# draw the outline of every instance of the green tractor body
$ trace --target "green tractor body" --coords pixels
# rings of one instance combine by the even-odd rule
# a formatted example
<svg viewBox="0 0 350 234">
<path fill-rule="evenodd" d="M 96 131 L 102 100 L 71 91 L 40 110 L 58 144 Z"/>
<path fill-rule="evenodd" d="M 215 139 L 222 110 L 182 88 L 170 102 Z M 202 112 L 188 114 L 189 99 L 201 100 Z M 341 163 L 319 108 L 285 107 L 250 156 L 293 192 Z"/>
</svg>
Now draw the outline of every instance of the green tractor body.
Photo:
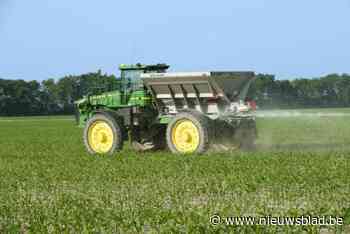
<svg viewBox="0 0 350 234">
<path fill-rule="evenodd" d="M 246 148 L 253 148 L 256 135 L 255 119 L 252 110 L 245 100 L 249 87 L 255 77 L 254 72 L 191 72 L 167 73 L 169 66 L 165 64 L 149 65 L 120 65 L 121 75 L 113 89 L 94 94 L 87 95 L 83 99 L 76 101 L 78 125 L 84 128 L 84 142 L 88 151 L 93 154 L 111 154 L 122 149 L 124 141 L 129 140 L 132 146 L 137 150 L 142 151 L 167 147 L 174 153 L 203 153 L 210 147 L 224 149 L 241 147 Z"/>
</svg>

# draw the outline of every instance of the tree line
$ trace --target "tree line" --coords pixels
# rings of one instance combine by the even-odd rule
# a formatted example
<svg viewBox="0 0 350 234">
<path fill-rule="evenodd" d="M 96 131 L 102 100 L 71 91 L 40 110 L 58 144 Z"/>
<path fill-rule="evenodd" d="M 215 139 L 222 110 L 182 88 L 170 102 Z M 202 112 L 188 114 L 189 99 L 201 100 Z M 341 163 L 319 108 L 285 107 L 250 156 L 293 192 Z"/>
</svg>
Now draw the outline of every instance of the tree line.
<svg viewBox="0 0 350 234">
<path fill-rule="evenodd" d="M 35 81 L 13 80 L 0 79 L 0 116 L 7 116 L 32 115 L 47 115 L 70 114 L 74 113 L 74 101 L 82 97 L 90 92 L 94 89 L 104 86 L 112 85 L 117 82 L 117 78 L 113 75 L 102 74 L 99 70 L 98 72 L 85 74 L 76 76 L 69 75 L 57 80 L 51 78 L 41 82 Z"/>
<path fill-rule="evenodd" d="M 256 80 L 250 89 L 249 94 L 250 97 L 257 101 L 258 106 L 266 109 L 277 108 L 281 109 L 296 108 L 320 108 L 343 107 L 350 107 L 350 75 L 346 74 L 331 74 L 318 78 L 309 79 L 301 78 L 290 80 L 276 80 L 274 75 L 264 74 L 258 74 Z"/>
<path fill-rule="evenodd" d="M 41 82 L 35 81 L 14 80 L 0 79 L 0 116 L 39 115 L 73 114 L 74 110 L 74 101 L 95 90 L 114 87 L 118 84 L 117 78 L 113 75 L 104 74 L 100 71 L 97 72 L 74 76 L 70 75 L 56 80 L 51 78 Z M 323 77 L 310 79 L 301 78 L 290 80 L 282 80 L 276 79 L 274 75 L 266 74 L 258 74 L 256 80 L 249 91 L 249 98 L 256 100 L 258 106 L 262 109 L 280 108 L 341 107 L 350 107 L 350 75 L 346 74 L 331 74 Z"/>
</svg>

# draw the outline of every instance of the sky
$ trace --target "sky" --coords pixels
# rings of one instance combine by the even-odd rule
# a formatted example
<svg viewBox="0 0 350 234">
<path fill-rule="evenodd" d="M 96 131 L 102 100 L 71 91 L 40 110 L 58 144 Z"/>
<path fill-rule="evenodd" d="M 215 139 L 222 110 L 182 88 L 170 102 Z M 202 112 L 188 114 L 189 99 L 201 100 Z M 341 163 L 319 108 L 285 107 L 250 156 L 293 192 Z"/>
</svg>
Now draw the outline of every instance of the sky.
<svg viewBox="0 0 350 234">
<path fill-rule="evenodd" d="M 42 80 L 49 78 L 58 78 L 70 74 L 74 75 L 101 70 L 109 74 L 118 74 L 118 64 L 151 63 L 169 63 L 172 71 L 248 70 L 257 72 L 274 74 L 280 79 L 289 79 L 301 77 L 315 77 L 331 73 L 350 73 L 350 0 L 325 1 L 319 0 L 219 0 L 215 1 L 203 0 L 187 0 L 167 1 L 155 0 L 141 1 L 131 0 L 125 1 L 103 0 L 98 1 L 86 0 L 37 0 L 33 1 L 13 0 L 0 0 L 0 77 L 8 79 Z"/>
</svg>

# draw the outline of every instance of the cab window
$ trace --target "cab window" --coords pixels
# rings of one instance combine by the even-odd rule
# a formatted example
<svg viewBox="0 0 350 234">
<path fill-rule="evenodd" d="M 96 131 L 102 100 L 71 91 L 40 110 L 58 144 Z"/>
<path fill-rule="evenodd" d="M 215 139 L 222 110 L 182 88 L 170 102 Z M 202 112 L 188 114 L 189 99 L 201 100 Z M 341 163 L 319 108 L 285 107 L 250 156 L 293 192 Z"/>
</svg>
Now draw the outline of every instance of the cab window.
<svg viewBox="0 0 350 234">
<path fill-rule="evenodd" d="M 140 80 L 142 71 L 140 70 L 127 70 L 122 72 L 124 72 L 124 78 L 129 81 L 134 82 L 136 82 Z"/>
</svg>

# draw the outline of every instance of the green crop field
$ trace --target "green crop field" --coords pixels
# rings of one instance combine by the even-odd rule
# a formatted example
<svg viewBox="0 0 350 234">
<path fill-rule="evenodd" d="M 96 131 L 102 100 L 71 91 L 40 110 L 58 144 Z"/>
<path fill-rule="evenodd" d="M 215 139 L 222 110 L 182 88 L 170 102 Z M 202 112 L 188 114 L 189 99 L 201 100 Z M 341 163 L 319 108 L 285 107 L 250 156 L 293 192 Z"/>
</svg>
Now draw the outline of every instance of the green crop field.
<svg viewBox="0 0 350 234">
<path fill-rule="evenodd" d="M 128 148 L 114 157 L 93 157 L 86 154 L 82 141 L 82 129 L 75 127 L 73 119 L 66 117 L 0 118 L 0 233 L 172 233 L 206 233 L 210 232 L 255 233 L 350 233 L 350 109 L 320 109 L 312 110 L 265 112 L 258 117 L 259 140 L 256 152 L 213 152 L 203 155 L 178 156 L 165 152 L 136 153 Z M 278 217 L 323 216 L 342 217 L 344 225 L 331 226 L 227 225 L 223 220 L 230 216 Z M 215 226 L 210 223 L 210 217 L 215 214 L 220 215 L 221 223 Z"/>
</svg>

